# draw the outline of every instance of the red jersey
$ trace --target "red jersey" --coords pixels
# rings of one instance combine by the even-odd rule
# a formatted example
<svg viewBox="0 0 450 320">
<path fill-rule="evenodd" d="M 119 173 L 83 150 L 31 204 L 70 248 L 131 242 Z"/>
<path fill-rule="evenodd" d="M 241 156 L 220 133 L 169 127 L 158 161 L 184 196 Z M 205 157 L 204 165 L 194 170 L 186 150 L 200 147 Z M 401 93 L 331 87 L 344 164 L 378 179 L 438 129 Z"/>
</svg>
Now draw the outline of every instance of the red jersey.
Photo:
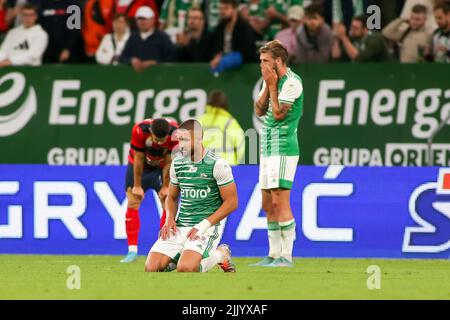
<svg viewBox="0 0 450 320">
<path fill-rule="evenodd" d="M 178 144 L 178 141 L 172 140 L 172 133 L 178 128 L 178 124 L 174 121 L 168 120 L 170 127 L 169 134 L 164 142 L 160 145 L 152 141 L 151 134 L 151 124 L 154 119 L 148 119 L 135 124 L 132 130 L 130 149 L 128 159 L 129 163 L 133 165 L 135 152 L 138 151 L 145 153 L 144 163 L 149 166 L 158 166 L 162 168 L 165 166 L 164 157 L 167 153 L 172 151 Z"/>
</svg>

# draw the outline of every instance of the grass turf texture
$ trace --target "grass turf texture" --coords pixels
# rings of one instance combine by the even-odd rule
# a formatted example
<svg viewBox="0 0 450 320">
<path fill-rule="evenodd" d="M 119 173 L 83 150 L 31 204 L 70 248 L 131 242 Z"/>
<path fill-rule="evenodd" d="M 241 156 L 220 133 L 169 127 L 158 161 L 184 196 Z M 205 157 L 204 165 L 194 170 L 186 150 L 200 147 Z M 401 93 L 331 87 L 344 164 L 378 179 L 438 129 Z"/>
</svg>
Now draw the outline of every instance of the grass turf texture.
<svg viewBox="0 0 450 320">
<path fill-rule="evenodd" d="M 144 257 L 140 256 L 137 262 L 130 264 L 119 264 L 120 256 L 59 256 L 37 255 L 0 255 L 0 299 L 186 299 L 190 300 L 201 299 L 337 299 L 450 299 L 450 261 L 442 260 L 396 260 L 362 259 L 295 259 L 295 268 L 253 268 L 246 266 L 259 260 L 255 258 L 234 258 L 237 265 L 237 274 L 225 274 L 217 268 L 205 274 L 169 273 L 148 274 L 143 272 Z M 368 290 L 366 283 L 369 276 L 366 272 L 368 265 L 378 265 L 381 269 L 381 290 Z M 66 284 L 69 275 L 66 271 L 69 265 L 78 265 L 81 270 L 81 290 L 68 290 Z"/>
</svg>

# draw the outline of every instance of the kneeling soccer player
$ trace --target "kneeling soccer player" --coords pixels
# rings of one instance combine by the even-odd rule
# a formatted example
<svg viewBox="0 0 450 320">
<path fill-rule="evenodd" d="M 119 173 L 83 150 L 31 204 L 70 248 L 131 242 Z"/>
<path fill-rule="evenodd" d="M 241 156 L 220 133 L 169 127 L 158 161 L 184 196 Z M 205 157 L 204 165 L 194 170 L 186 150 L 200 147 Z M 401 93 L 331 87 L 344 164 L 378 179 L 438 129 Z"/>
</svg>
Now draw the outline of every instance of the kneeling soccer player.
<svg viewBox="0 0 450 320">
<path fill-rule="evenodd" d="M 145 267 L 145 271 L 150 272 L 165 271 L 168 265 L 173 261 L 177 261 L 177 272 L 206 272 L 218 264 L 226 272 L 235 272 L 235 266 L 231 259 L 231 252 L 229 246 L 224 244 L 218 247 L 222 234 L 223 229 L 220 222 L 236 209 L 238 204 L 236 187 L 231 168 L 227 162 L 210 151 L 205 149 L 202 142 L 203 134 L 200 123 L 195 120 L 186 120 L 176 132 L 182 156 L 173 159 L 170 169 L 170 179 L 169 190 L 166 202 L 166 222 L 160 233 L 160 237 L 150 250 Z M 181 201 L 177 219 L 178 198 L 181 192 Z"/>
</svg>

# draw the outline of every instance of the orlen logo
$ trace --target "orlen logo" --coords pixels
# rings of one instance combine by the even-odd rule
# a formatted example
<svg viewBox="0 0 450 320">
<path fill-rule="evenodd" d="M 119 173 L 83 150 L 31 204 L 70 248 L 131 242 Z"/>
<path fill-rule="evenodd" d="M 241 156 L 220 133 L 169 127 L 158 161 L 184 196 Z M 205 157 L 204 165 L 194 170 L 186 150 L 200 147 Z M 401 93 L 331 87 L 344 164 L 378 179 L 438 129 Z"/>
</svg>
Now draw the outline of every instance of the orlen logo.
<svg viewBox="0 0 450 320">
<path fill-rule="evenodd" d="M 15 134 L 25 126 L 36 112 L 37 108 L 37 102 L 36 93 L 33 87 L 26 89 L 26 80 L 23 74 L 17 72 L 13 72 L 3 76 L 0 80 L 0 88 L 7 82 L 12 81 L 12 85 L 5 91 L 0 93 L 0 109 L 3 108 L 9 107 L 23 97 L 23 94 L 26 90 L 26 96 L 21 106 L 14 112 L 8 115 L 4 115 L 0 113 L 0 136 L 3 137 Z"/>
<path fill-rule="evenodd" d="M 409 211 L 412 218 L 419 226 L 406 228 L 403 241 L 403 252 L 422 253 L 438 253 L 450 249 L 450 168 L 443 168 L 439 170 L 438 181 L 426 183 L 416 188 L 411 195 L 409 202 Z"/>
</svg>

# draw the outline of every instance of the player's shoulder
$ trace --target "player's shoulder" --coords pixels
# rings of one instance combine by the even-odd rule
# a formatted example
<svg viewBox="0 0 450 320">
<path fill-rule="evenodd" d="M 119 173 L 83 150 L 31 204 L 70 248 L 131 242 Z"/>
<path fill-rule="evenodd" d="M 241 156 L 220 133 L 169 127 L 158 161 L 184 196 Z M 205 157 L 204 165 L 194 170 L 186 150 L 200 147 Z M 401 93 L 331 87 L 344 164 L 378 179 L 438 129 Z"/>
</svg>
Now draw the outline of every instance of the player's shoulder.
<svg viewBox="0 0 450 320">
<path fill-rule="evenodd" d="M 168 121 L 170 129 L 169 128 L 170 134 L 174 132 L 175 130 L 179 128 L 179 125 L 177 121 L 172 119 L 165 119 Z"/>
<path fill-rule="evenodd" d="M 207 154 L 212 161 L 210 162 L 213 164 L 214 168 L 222 166 L 223 167 L 229 167 L 229 165 L 228 161 L 218 155 L 212 151 L 209 151 L 208 154 Z"/>
<path fill-rule="evenodd" d="M 139 121 L 134 124 L 134 127 L 137 128 L 141 128 L 143 131 L 148 132 L 149 132 L 151 125 L 151 124 L 153 120 L 151 119 L 144 119 L 146 120 Z"/>
<path fill-rule="evenodd" d="M 289 68 L 286 75 L 287 75 L 286 81 L 295 82 L 295 83 L 298 82 L 301 84 L 303 82 L 301 76 L 293 71 Z"/>
</svg>

